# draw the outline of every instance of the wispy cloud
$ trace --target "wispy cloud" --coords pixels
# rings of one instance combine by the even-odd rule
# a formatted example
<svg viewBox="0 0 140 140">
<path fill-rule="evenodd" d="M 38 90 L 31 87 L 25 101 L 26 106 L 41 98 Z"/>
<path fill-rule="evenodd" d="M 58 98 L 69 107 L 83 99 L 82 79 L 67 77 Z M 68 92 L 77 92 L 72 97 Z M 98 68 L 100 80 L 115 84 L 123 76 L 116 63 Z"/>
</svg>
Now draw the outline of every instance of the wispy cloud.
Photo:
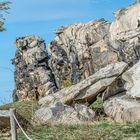
<svg viewBox="0 0 140 140">
<path fill-rule="evenodd" d="M 17 0 L 13 0 L 12 8 L 11 10 L 11 14 L 8 19 L 10 20 L 8 21 L 29 21 L 44 20 L 61 19 L 74 17 L 77 18 L 85 15 L 89 9 L 89 6 L 90 0 L 81 0 L 80 2 L 75 0 L 54 0 L 56 1 L 48 0 L 25 0 L 21 2 L 22 1 Z"/>
</svg>

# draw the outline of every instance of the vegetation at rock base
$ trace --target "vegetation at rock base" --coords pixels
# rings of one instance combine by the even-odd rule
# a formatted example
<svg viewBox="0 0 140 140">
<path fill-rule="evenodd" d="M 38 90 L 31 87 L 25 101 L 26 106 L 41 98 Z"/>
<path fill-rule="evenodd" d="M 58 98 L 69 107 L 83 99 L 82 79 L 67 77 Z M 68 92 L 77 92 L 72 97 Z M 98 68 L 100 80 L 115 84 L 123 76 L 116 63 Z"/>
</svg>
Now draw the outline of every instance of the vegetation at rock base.
<svg viewBox="0 0 140 140">
<path fill-rule="evenodd" d="M 0 106 L 0 110 L 9 110 L 11 108 L 16 108 L 17 116 L 20 123 L 23 127 L 27 127 L 28 124 L 29 126 L 29 122 L 31 119 L 32 115 L 35 111 L 36 110 L 38 109 L 38 105 L 37 102 L 33 101 L 21 101 L 19 102 L 11 103 L 6 105 Z M 10 125 L 9 122 L 9 118 L 2 118 L 1 116 L 0 121 L 0 130 L 4 131 L 5 128 L 7 131 L 7 127 L 8 129 Z"/>
<path fill-rule="evenodd" d="M 94 103 L 90 105 L 90 108 L 96 111 L 96 110 L 104 108 L 103 107 L 103 102 L 101 98 L 99 97 L 97 97 L 97 99 Z"/>
<path fill-rule="evenodd" d="M 99 97 L 97 97 L 97 100 L 93 103 L 90 105 L 90 108 L 95 111 L 97 118 L 96 116 L 97 120 L 99 117 L 99 121 L 101 116 L 104 117 L 105 113 L 104 115 L 103 103 L 103 100 Z"/>
</svg>

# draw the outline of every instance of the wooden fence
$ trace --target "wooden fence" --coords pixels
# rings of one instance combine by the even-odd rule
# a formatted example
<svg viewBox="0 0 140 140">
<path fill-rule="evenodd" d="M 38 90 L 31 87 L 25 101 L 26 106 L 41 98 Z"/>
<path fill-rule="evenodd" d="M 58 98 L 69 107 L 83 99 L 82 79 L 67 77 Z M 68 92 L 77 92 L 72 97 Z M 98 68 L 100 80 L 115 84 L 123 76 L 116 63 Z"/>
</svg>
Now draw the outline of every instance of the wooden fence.
<svg viewBox="0 0 140 140">
<path fill-rule="evenodd" d="M 17 131 L 16 126 L 17 128 L 16 124 L 16 120 L 15 122 L 14 116 L 16 116 L 16 109 L 12 109 L 8 110 L 0 110 L 0 117 L 10 118 L 8 119 L 10 119 L 11 131 L 12 140 L 17 140 Z"/>
</svg>

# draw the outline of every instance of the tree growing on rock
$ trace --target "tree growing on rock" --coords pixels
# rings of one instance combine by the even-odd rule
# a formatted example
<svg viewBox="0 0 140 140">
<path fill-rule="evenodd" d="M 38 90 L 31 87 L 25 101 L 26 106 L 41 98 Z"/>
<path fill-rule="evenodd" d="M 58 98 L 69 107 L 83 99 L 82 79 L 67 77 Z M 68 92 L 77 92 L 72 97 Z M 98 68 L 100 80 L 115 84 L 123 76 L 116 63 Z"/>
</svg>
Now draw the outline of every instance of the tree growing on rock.
<svg viewBox="0 0 140 140">
<path fill-rule="evenodd" d="M 1 32 L 5 30 L 4 25 L 4 23 L 5 19 L 3 14 L 6 13 L 8 13 L 7 9 L 8 11 L 10 9 L 8 5 L 12 2 L 7 2 L 9 1 L 6 2 L 0 2 L 0 32 Z"/>
</svg>

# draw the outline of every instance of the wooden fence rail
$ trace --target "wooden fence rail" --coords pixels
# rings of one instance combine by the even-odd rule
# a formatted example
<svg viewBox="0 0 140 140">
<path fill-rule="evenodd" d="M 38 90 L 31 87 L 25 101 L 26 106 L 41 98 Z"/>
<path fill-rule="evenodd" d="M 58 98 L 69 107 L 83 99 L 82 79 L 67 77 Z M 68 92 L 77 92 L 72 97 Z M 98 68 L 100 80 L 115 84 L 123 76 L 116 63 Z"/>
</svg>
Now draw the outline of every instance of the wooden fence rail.
<svg viewBox="0 0 140 140">
<path fill-rule="evenodd" d="M 14 116 L 16 116 L 16 109 L 11 109 L 9 110 L 0 110 L 0 117 L 5 117 L 10 119 L 11 131 L 12 140 L 17 140 L 17 131 L 16 126 L 17 128 L 16 124 L 16 120 L 15 122 Z"/>
</svg>

